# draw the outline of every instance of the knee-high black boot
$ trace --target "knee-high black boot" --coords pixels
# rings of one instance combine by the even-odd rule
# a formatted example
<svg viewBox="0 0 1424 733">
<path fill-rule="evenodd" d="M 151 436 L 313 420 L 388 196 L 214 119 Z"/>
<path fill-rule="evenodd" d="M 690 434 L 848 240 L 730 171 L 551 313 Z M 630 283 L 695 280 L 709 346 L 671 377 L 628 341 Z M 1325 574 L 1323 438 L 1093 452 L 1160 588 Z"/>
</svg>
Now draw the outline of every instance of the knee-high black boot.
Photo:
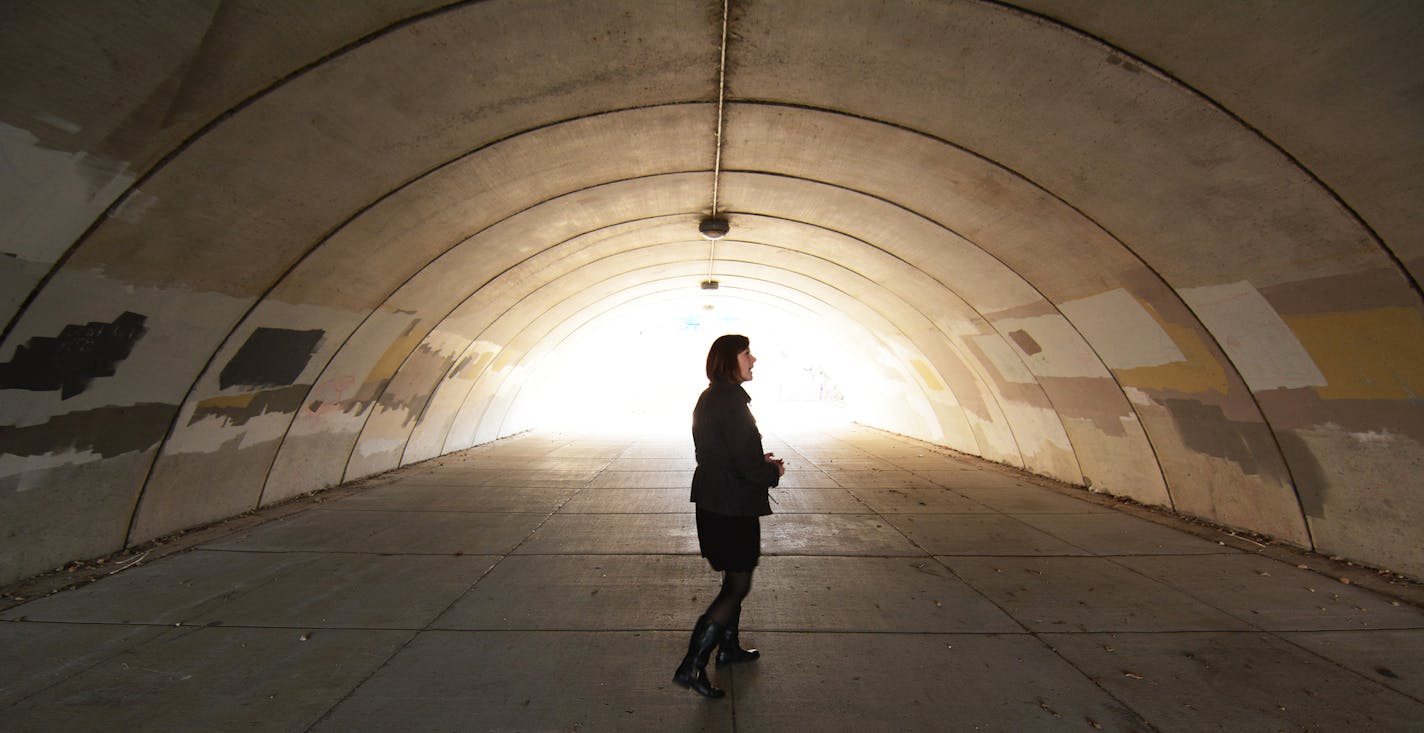
<svg viewBox="0 0 1424 733">
<path fill-rule="evenodd" d="M 698 619 L 690 640 L 687 654 L 675 672 L 673 680 L 678 685 L 690 688 L 702 695 L 711 698 L 719 698 L 724 696 L 724 691 L 713 686 L 706 676 L 705 668 L 709 660 L 712 650 L 718 645 L 724 634 L 726 627 L 712 621 L 705 615 Z"/>
</svg>

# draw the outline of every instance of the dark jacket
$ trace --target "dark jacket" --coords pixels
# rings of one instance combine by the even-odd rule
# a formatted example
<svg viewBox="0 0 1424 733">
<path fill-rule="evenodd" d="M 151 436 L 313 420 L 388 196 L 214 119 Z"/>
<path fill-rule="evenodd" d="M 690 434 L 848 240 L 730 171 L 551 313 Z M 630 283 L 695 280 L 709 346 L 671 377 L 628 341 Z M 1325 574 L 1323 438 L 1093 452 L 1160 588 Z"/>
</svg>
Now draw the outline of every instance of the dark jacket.
<svg viewBox="0 0 1424 733">
<path fill-rule="evenodd" d="M 760 434 L 748 405 L 750 397 L 739 384 L 728 381 L 714 381 L 700 396 L 693 412 L 692 430 L 697 464 L 692 483 L 691 499 L 701 510 L 734 516 L 762 516 L 771 514 L 767 490 L 779 483 L 778 466 L 765 460 Z"/>
</svg>

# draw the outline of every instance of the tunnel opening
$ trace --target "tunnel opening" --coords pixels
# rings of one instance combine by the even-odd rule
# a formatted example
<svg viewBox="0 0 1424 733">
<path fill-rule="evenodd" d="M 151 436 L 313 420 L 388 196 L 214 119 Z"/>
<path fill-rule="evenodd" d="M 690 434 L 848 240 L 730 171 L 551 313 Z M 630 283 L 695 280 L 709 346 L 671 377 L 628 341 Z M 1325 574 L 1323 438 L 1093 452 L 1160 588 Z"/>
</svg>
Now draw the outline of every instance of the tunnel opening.
<svg viewBox="0 0 1424 733">
<path fill-rule="evenodd" d="M 719 334 L 740 333 L 748 336 L 757 362 L 754 381 L 747 385 L 755 412 L 766 429 L 792 431 L 843 425 L 868 418 L 866 411 L 856 412 L 855 390 L 842 387 L 865 377 L 849 346 L 855 339 L 836 333 L 836 326 L 805 309 L 740 294 L 735 287 L 636 300 L 595 316 L 568 335 L 535 364 L 514 402 L 502 433 L 533 429 L 595 434 L 649 434 L 680 437 L 688 435 L 691 407 L 706 384 L 704 364 L 708 347 Z"/>
</svg>

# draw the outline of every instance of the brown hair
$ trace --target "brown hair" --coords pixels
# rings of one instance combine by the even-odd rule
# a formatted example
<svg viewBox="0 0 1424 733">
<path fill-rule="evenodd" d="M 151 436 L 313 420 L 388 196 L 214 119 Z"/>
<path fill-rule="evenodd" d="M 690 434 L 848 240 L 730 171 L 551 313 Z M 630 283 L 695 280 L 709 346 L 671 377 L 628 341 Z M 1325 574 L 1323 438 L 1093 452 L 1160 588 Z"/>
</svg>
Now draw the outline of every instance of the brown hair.
<svg viewBox="0 0 1424 733">
<path fill-rule="evenodd" d="M 749 349 L 749 339 L 744 335 L 729 334 L 718 337 L 709 348 L 706 364 L 706 374 L 710 382 L 722 381 L 740 382 L 741 373 L 738 356 L 741 352 Z"/>
</svg>

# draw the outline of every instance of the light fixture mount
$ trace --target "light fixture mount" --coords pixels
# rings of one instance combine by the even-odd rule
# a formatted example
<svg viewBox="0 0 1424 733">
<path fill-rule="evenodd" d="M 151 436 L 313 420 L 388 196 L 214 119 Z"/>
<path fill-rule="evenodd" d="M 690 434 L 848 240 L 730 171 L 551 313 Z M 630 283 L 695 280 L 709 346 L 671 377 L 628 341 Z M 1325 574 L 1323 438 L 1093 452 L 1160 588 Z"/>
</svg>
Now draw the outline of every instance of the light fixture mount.
<svg viewBox="0 0 1424 733">
<path fill-rule="evenodd" d="M 701 289 L 706 290 L 717 290 L 720 284 L 718 280 L 710 279 L 701 282 L 700 285 Z"/>
<path fill-rule="evenodd" d="M 714 240 L 720 239 L 728 234 L 730 230 L 729 222 L 725 218 L 717 217 L 709 217 L 701 220 L 698 227 L 700 233 L 705 239 Z"/>
</svg>

